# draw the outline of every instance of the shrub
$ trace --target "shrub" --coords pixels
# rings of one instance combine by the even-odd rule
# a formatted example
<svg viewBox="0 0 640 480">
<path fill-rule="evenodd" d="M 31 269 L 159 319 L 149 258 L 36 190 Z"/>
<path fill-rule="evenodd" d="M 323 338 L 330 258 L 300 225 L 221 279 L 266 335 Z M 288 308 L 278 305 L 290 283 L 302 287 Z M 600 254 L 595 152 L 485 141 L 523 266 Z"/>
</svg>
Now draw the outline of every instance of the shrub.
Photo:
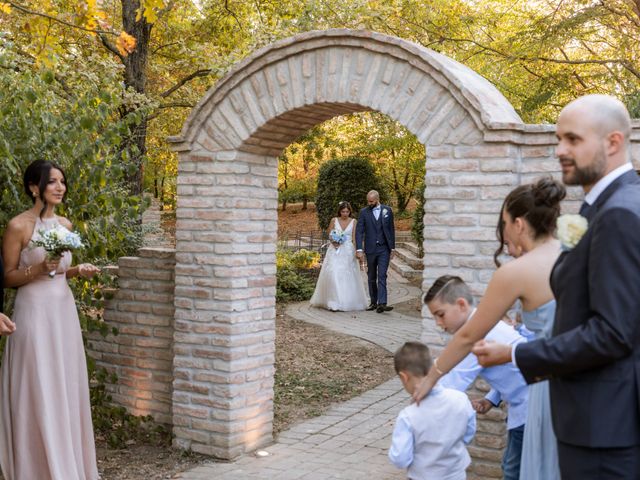
<svg viewBox="0 0 640 480">
<path fill-rule="evenodd" d="M 310 299 L 313 293 L 315 287 L 314 270 L 316 270 L 319 264 L 320 257 L 319 253 L 303 249 L 297 251 L 283 250 L 276 251 L 277 282 L 276 289 L 276 301 L 284 303 L 294 301 L 302 301 Z"/>
<path fill-rule="evenodd" d="M 338 203 L 343 200 L 351 203 L 355 217 L 360 209 L 366 206 L 366 195 L 371 190 L 377 190 L 380 195 L 381 202 L 386 204 L 387 196 L 383 182 L 376 173 L 374 167 L 367 159 L 355 157 L 331 160 L 322 165 L 319 172 L 316 199 L 315 204 L 320 228 L 324 231 L 328 228 L 331 218 L 335 217 Z"/>
<path fill-rule="evenodd" d="M 302 249 L 295 251 L 282 249 L 276 252 L 276 262 L 277 268 L 287 267 L 302 270 L 314 268 L 318 266 L 320 259 L 320 253 Z"/>
<path fill-rule="evenodd" d="M 417 203 L 415 211 L 413 213 L 413 222 L 411 230 L 412 236 L 419 248 L 419 256 L 423 258 L 424 252 L 423 248 L 424 236 L 424 201 L 425 183 L 421 182 L 414 192 L 414 197 Z"/>
</svg>

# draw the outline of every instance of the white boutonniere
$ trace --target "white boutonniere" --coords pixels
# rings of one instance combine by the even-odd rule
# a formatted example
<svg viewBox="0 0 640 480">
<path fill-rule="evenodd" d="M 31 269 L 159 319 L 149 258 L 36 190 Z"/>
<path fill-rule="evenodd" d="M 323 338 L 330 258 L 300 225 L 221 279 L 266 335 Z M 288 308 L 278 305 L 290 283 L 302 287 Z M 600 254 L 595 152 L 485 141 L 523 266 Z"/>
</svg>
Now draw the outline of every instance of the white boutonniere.
<svg viewBox="0 0 640 480">
<path fill-rule="evenodd" d="M 386 208 L 382 210 L 383 216 L 386 217 L 388 216 L 388 211 Z"/>
<path fill-rule="evenodd" d="M 567 251 L 573 249 L 578 243 L 588 229 L 588 222 L 586 218 L 580 215 L 574 214 L 566 214 L 560 216 L 557 221 L 557 236 L 561 243 L 563 251 Z"/>
</svg>

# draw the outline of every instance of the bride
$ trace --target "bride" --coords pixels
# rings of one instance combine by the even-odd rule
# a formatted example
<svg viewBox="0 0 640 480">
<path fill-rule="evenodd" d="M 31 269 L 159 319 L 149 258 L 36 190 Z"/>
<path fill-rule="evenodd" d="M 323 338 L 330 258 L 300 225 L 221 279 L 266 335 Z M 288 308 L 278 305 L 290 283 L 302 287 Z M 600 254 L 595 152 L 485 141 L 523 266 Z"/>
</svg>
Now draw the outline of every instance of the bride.
<svg viewBox="0 0 640 480">
<path fill-rule="evenodd" d="M 352 208 L 349 202 L 343 201 L 338 204 L 338 216 L 332 219 L 329 228 L 332 236 L 340 236 L 345 240 L 339 243 L 332 238 L 321 269 L 314 293 L 310 301 L 311 306 L 324 308 L 333 311 L 348 311 L 365 310 L 368 304 L 360 272 L 358 261 L 355 256 L 355 248 L 353 242 L 353 233 L 355 229 L 356 220 L 352 218 Z"/>
</svg>

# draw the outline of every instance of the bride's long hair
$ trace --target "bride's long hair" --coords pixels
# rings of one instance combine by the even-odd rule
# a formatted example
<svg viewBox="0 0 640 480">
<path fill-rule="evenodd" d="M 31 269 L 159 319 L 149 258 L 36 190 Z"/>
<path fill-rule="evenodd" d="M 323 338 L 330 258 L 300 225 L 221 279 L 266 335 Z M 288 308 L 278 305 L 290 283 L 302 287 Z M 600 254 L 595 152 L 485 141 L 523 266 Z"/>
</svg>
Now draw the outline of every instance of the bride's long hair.
<svg viewBox="0 0 640 480">
<path fill-rule="evenodd" d="M 341 211 L 346 208 L 349 210 L 349 217 L 353 217 L 353 210 L 350 203 L 347 201 L 340 201 L 338 205 L 337 213 L 336 217 L 340 219 L 341 213 Z"/>
</svg>

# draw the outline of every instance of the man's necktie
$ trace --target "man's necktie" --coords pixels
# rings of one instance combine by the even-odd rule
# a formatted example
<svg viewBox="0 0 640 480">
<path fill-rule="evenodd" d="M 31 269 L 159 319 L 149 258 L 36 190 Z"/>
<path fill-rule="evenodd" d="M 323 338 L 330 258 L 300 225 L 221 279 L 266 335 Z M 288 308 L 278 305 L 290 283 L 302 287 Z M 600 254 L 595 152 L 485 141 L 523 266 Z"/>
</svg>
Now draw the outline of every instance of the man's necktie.
<svg viewBox="0 0 640 480">
<path fill-rule="evenodd" d="M 588 217 L 589 210 L 591 207 L 591 205 L 585 201 L 584 200 L 580 208 L 579 213 L 582 216 L 586 218 Z"/>
</svg>

